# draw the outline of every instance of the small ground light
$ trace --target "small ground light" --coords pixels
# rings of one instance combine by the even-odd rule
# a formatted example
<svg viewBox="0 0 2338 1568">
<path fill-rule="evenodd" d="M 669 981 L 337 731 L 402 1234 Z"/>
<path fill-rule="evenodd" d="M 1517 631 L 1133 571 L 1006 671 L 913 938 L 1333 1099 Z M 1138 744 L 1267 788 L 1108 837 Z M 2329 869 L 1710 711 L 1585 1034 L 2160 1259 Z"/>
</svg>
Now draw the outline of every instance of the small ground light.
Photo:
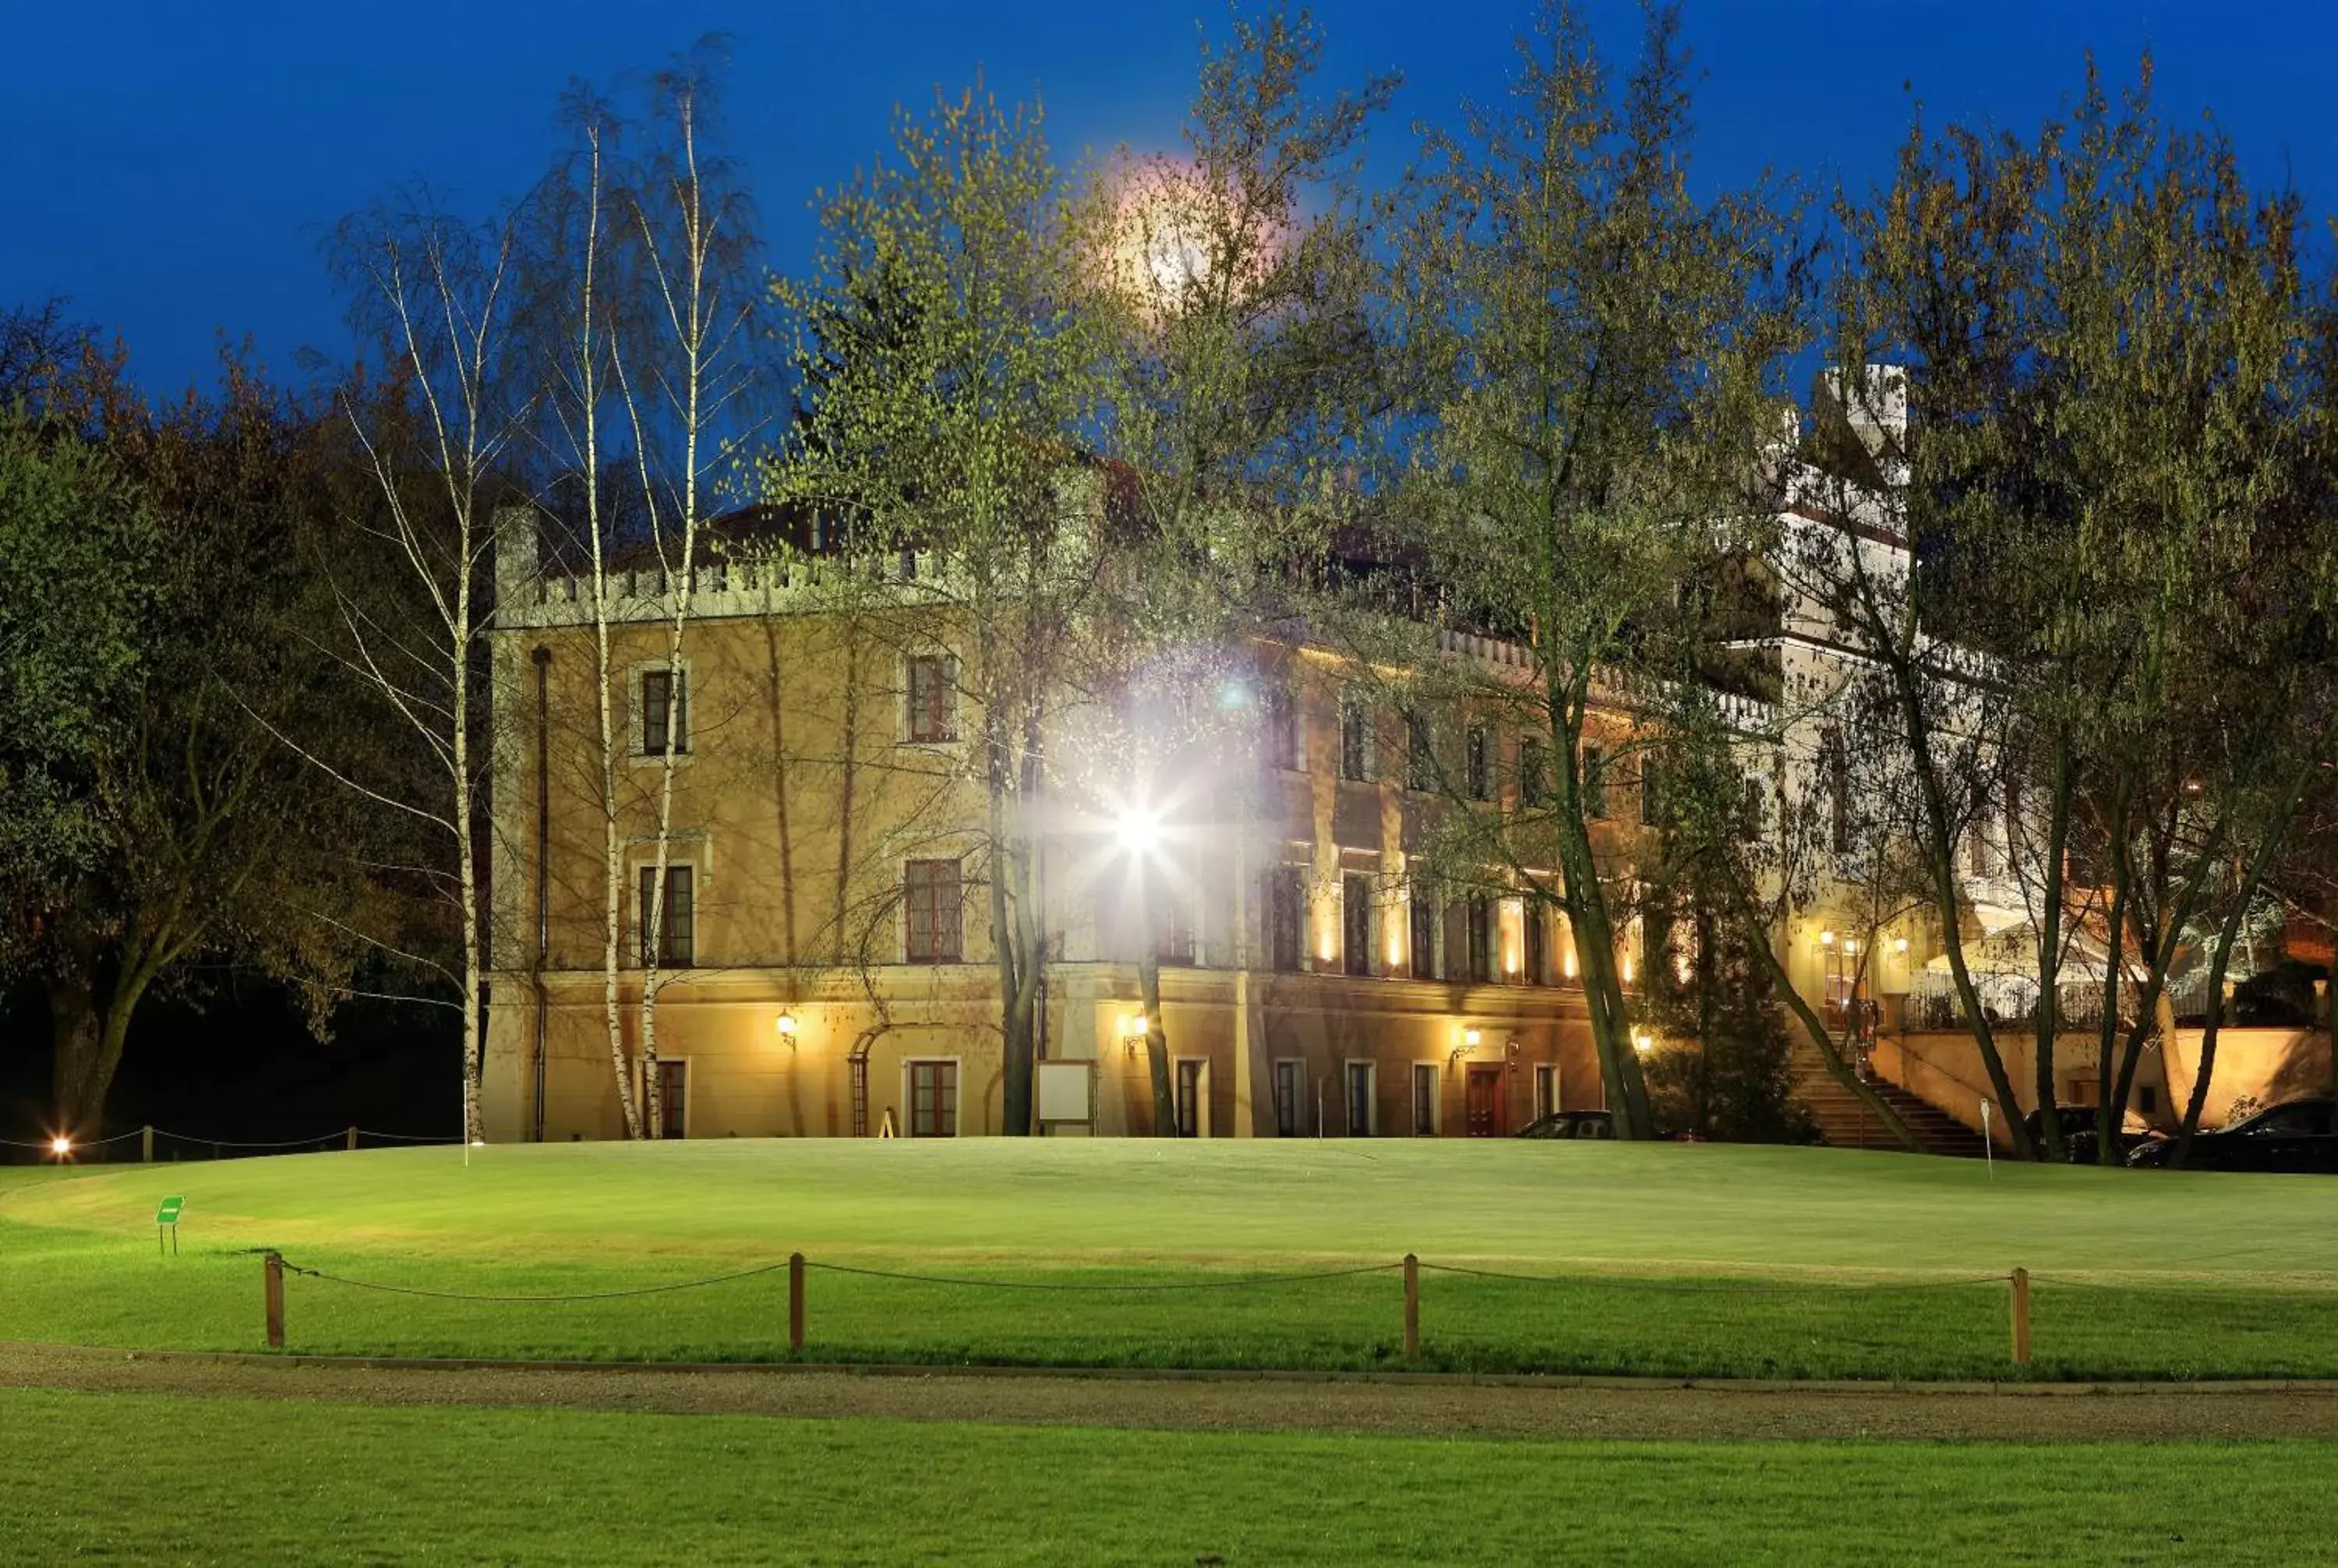
<svg viewBox="0 0 2338 1568">
<path fill-rule="evenodd" d="M 53 1138 L 51 1144 L 52 1152 L 60 1158 L 67 1157 L 71 1152 L 72 1145 L 70 1139 L 64 1135 L 58 1135 Z"/>
<path fill-rule="evenodd" d="M 1653 1038 L 1645 1032 L 1636 1032 L 1633 1036 L 1634 1048 L 1643 1055 L 1649 1054 L 1653 1048 Z"/>
</svg>

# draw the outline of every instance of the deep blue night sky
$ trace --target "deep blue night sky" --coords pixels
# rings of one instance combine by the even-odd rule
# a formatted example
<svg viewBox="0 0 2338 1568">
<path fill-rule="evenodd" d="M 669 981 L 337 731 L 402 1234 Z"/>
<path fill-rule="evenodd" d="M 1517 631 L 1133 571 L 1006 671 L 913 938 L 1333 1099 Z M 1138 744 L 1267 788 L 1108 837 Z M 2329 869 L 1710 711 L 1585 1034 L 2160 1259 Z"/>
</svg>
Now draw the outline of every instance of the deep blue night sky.
<svg viewBox="0 0 2338 1568">
<path fill-rule="evenodd" d="M 420 177 L 478 207 L 523 189 L 547 162 L 553 101 L 565 82 L 652 67 L 708 31 L 731 34 L 730 138 L 763 208 L 775 267 L 798 266 L 810 246 L 810 195 L 883 146 L 890 106 L 967 83 L 978 68 L 1001 96 L 1044 95 L 1059 153 L 1171 145 L 1193 76 L 1197 18 L 1223 25 L 1222 0 L 953 5 L 925 0 L 575 1 L 544 5 L 412 0 L 385 7 L 270 3 L 83 4 L 20 6 L 6 23 L 7 84 L 0 102 L 0 306 L 68 294 L 76 316 L 126 333 L 143 379 L 158 389 L 209 375 L 216 332 L 250 333 L 277 371 L 290 375 L 296 349 L 349 350 L 318 245 L 327 226 L 400 180 Z M 1972 116 L 2026 130 L 2075 92 L 2090 45 L 2123 78 L 2146 44 L 2159 54 L 2161 101 L 2173 118 L 2212 107 L 2234 133 L 2254 179 L 2294 179 L 2317 214 L 2338 203 L 2338 133 L 2328 108 L 2338 14 L 2325 0 L 2162 0 L 2151 5 L 2055 0 L 1690 0 L 1686 31 L 1707 76 L 1700 93 L 1702 176 L 1741 181 L 1765 164 L 1862 186 L 1885 172 L 1915 93 L 1933 122 Z M 1332 0 L 1321 5 L 1335 80 L 1396 66 L 1408 76 L 1398 115 L 1376 139 L 1376 166 L 1400 166 L 1415 117 L 1449 117 L 1462 96 L 1498 94 L 1532 0 Z M 1635 15 L 1625 0 L 1593 0 L 1604 36 L 1628 43 Z"/>
</svg>

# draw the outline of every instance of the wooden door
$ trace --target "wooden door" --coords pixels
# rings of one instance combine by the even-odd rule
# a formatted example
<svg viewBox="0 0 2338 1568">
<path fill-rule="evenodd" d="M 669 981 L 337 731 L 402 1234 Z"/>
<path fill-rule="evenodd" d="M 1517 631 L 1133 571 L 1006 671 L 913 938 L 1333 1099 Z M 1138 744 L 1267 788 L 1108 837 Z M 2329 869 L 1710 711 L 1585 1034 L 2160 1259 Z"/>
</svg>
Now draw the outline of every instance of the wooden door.
<svg viewBox="0 0 2338 1568">
<path fill-rule="evenodd" d="M 1467 1070 L 1467 1133 L 1473 1138 L 1502 1136 L 1506 1131 L 1502 1092 L 1503 1070 L 1498 1064 L 1472 1065 Z"/>
<path fill-rule="evenodd" d="M 685 1138 L 688 1066 L 687 1061 L 661 1059 L 658 1063 L 661 1122 L 660 1136 L 664 1139 Z"/>
</svg>

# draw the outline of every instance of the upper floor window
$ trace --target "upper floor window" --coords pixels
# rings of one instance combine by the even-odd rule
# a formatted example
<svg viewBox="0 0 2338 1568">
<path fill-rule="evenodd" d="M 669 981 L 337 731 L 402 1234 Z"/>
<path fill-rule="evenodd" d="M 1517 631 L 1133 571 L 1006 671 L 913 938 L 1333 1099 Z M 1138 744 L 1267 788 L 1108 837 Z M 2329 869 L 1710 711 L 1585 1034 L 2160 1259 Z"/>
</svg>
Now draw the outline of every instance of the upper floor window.
<svg viewBox="0 0 2338 1568">
<path fill-rule="evenodd" d="M 1546 752 L 1543 742 L 1537 738 L 1528 737 L 1520 740 L 1518 761 L 1518 799 L 1521 808 L 1537 806 L 1547 793 L 1548 782 Z"/>
<path fill-rule="evenodd" d="M 958 859 L 915 859 L 906 863 L 904 877 L 905 957 L 910 963 L 957 963 L 962 958 L 963 897 L 961 865 Z"/>
<path fill-rule="evenodd" d="M 1196 956 L 1196 936 L 1193 907 L 1189 900 L 1174 888 L 1164 887 L 1148 891 L 1153 902 L 1152 921 L 1156 960 L 1162 964 L 1183 965 L 1194 964 Z"/>
<path fill-rule="evenodd" d="M 1279 867 L 1270 872 L 1268 906 L 1270 961 L 1274 970 L 1297 971 L 1302 967 L 1304 955 L 1303 932 L 1305 900 L 1302 868 L 1295 867 Z"/>
<path fill-rule="evenodd" d="M 1831 728 L 1822 732 L 1822 748 L 1828 795 L 1830 843 L 1834 853 L 1848 853 L 1852 843 L 1850 811 L 1850 773 L 1848 754 L 1840 730 Z"/>
<path fill-rule="evenodd" d="M 1482 893 L 1469 896 L 1465 906 L 1465 930 L 1469 979 L 1480 983 L 1490 982 L 1494 977 L 1494 959 L 1496 907 L 1491 899 Z"/>
<path fill-rule="evenodd" d="M 651 670 L 640 674 L 641 755 L 686 754 L 690 748 L 687 671 Z"/>
<path fill-rule="evenodd" d="M 1410 973 L 1416 978 L 1425 979 L 1437 977 L 1437 942 L 1439 920 L 1435 898 L 1425 889 L 1416 885 L 1410 897 Z"/>
<path fill-rule="evenodd" d="M 1584 816 L 1590 820 L 1605 819 L 1608 815 L 1606 782 L 1606 756 L 1603 748 L 1586 745 L 1582 750 L 1581 791 Z"/>
<path fill-rule="evenodd" d="M 1350 874 L 1342 878 L 1342 926 L 1345 974 L 1366 976 L 1371 973 L 1371 881 L 1367 876 Z"/>
<path fill-rule="evenodd" d="M 1405 719 L 1407 745 L 1406 788 L 1418 791 L 1433 791 L 1437 786 L 1437 773 L 1431 730 L 1428 720 L 1417 714 L 1406 714 Z"/>
<path fill-rule="evenodd" d="M 1351 701 L 1342 705 L 1341 720 L 1341 778 L 1351 781 L 1368 781 L 1370 776 L 1371 756 L 1371 717 L 1370 709 L 1361 702 Z"/>
<path fill-rule="evenodd" d="M 694 934 L 693 867 L 676 864 L 666 867 L 663 899 L 658 898 L 659 884 L 655 866 L 643 866 L 639 871 L 637 918 L 641 965 L 687 966 L 693 963 Z"/>
<path fill-rule="evenodd" d="M 1302 770 L 1303 764 L 1299 707 L 1292 691 L 1279 684 L 1267 687 L 1264 701 L 1264 726 L 1263 745 L 1268 765 L 1288 770 Z"/>
<path fill-rule="evenodd" d="M 917 655 L 907 660 L 905 691 L 907 708 L 905 734 L 912 743 L 948 742 L 956 740 L 956 695 L 954 662 L 944 655 Z"/>
<path fill-rule="evenodd" d="M 1473 800 L 1484 801 L 1491 799 L 1493 776 L 1490 737 L 1483 727 L 1474 727 L 1468 730 L 1465 739 L 1465 781 L 1469 798 Z"/>
</svg>

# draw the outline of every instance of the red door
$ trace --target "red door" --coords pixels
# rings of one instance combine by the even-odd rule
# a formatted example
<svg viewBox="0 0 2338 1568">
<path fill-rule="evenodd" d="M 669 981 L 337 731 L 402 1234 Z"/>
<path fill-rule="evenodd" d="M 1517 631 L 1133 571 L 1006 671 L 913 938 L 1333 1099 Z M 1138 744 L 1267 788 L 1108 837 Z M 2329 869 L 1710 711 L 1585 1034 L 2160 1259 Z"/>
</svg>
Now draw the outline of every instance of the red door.
<svg viewBox="0 0 2338 1568">
<path fill-rule="evenodd" d="M 1502 1089 L 1503 1070 L 1500 1065 L 1471 1065 L 1468 1068 L 1466 1083 L 1467 1133 L 1472 1137 L 1496 1137 L 1506 1132 Z"/>
</svg>

